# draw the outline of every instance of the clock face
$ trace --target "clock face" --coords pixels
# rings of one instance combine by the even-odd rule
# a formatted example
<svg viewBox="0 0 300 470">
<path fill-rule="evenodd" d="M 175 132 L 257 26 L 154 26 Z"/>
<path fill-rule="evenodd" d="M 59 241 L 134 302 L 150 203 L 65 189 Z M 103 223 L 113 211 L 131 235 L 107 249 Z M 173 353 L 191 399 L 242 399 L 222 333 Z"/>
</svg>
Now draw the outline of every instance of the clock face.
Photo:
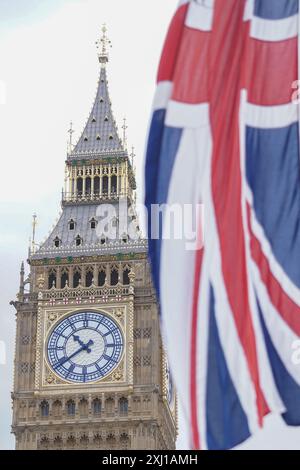
<svg viewBox="0 0 300 470">
<path fill-rule="evenodd" d="M 104 314 L 92 312 L 79 312 L 71 315 L 61 321 L 55 326 L 50 335 L 47 344 L 47 354 L 49 363 L 55 372 L 62 378 L 69 381 L 83 383 L 99 380 L 109 374 L 116 366 L 119 362 L 121 358 L 123 350 L 123 337 L 120 329 L 114 321 Z"/>
<path fill-rule="evenodd" d="M 175 397 L 174 392 L 174 388 L 173 381 L 170 369 L 168 362 L 166 364 L 166 381 L 167 395 L 167 399 L 170 406 L 173 404 L 174 398 Z"/>
</svg>

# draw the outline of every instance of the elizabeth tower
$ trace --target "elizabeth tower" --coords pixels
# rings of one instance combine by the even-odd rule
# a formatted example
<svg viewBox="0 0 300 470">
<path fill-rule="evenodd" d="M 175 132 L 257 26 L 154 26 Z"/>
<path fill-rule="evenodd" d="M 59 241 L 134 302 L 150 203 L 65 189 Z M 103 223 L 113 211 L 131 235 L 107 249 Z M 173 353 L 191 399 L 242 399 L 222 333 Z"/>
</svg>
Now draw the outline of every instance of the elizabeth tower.
<svg viewBox="0 0 300 470">
<path fill-rule="evenodd" d="M 14 304 L 16 311 L 16 338 L 13 401 L 13 431 L 18 449 L 174 449 L 176 437 L 176 399 L 160 334 L 156 298 L 152 285 L 147 255 L 147 242 L 141 235 L 135 210 L 135 172 L 124 141 L 120 139 L 112 111 L 107 82 L 108 42 L 104 27 L 98 57 L 100 65 L 99 78 L 95 100 L 83 132 L 75 146 L 71 143 L 66 161 L 65 186 L 62 196 L 62 211 L 57 223 L 45 241 L 36 249 L 34 243 L 28 258 L 29 274 L 25 275 L 24 263 L 21 267 L 19 294 Z M 108 212 L 111 216 L 108 223 L 110 230 L 102 223 Z M 124 231 L 124 226 L 130 226 L 130 231 Z M 128 207 L 125 218 L 123 208 Z"/>
</svg>

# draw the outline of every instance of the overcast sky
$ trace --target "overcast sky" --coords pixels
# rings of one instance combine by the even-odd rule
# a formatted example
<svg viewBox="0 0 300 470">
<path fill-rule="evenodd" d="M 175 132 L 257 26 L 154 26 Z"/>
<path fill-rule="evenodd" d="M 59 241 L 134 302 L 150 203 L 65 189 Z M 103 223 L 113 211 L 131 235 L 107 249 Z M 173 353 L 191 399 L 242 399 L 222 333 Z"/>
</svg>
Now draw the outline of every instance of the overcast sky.
<svg viewBox="0 0 300 470">
<path fill-rule="evenodd" d="M 155 85 L 155 75 L 163 41 L 168 24 L 177 4 L 176 0 L 0 0 L 0 145 L 1 167 L 0 202 L 0 341 L 5 341 L 7 357 L 6 365 L 0 365 L 0 449 L 13 448 L 15 439 L 10 435 L 12 375 L 15 319 L 14 310 L 8 303 L 15 297 L 18 287 L 18 273 L 21 260 L 26 260 L 32 213 L 37 211 L 39 224 L 36 238 L 40 240 L 45 237 L 58 216 L 60 205 L 60 192 L 63 185 L 64 169 L 69 123 L 72 119 L 78 137 L 88 116 L 96 90 L 98 67 L 95 43 L 99 36 L 102 23 L 107 22 L 109 36 L 113 44 L 108 71 L 110 92 L 115 116 L 120 128 L 125 115 L 128 120 L 128 143 L 135 146 L 138 183 L 138 200 L 143 199 L 143 161 L 145 141 Z M 285 428 L 277 417 L 267 419 L 266 429 L 245 444 L 243 448 L 300 448 L 300 430 Z M 186 447 L 186 432 L 181 421 L 179 447 Z"/>
</svg>

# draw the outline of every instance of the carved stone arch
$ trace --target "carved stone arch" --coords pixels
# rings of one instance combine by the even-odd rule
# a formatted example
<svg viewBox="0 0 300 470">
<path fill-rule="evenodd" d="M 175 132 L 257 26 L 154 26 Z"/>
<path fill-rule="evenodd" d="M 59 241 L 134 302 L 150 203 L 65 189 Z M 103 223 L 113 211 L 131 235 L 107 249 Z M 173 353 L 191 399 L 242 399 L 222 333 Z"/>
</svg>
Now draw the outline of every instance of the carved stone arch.
<svg viewBox="0 0 300 470">
<path fill-rule="evenodd" d="M 129 436 L 126 432 L 122 432 L 120 436 L 120 448 L 123 449 L 128 449 L 130 445 L 130 440 Z"/>
<path fill-rule="evenodd" d="M 115 401 L 113 397 L 108 397 L 105 401 L 105 412 L 108 413 L 113 413 L 114 411 Z"/>
<path fill-rule="evenodd" d="M 115 435 L 113 433 L 109 433 L 107 436 L 106 441 L 108 449 L 112 450 L 115 449 L 116 449 L 116 444 L 117 444 Z"/>
<path fill-rule="evenodd" d="M 102 436 L 98 433 L 96 433 L 93 437 L 93 444 L 95 448 L 99 448 L 103 445 L 103 441 Z"/>
<path fill-rule="evenodd" d="M 71 434 L 67 436 L 66 442 L 67 448 L 71 449 L 74 448 L 75 448 L 76 444 L 76 439 L 74 435 L 75 434 Z"/>
<path fill-rule="evenodd" d="M 50 440 L 48 436 L 46 435 L 42 435 L 40 439 L 39 445 L 40 447 L 41 448 L 46 450 L 49 449 L 50 444 Z"/>
<path fill-rule="evenodd" d="M 87 434 L 85 433 L 81 434 L 81 435 L 79 439 L 79 442 L 80 446 L 86 449 L 88 448 L 89 442 L 89 438 Z"/>
<path fill-rule="evenodd" d="M 49 416 L 49 412 L 50 408 L 49 403 L 47 400 L 42 400 L 44 401 L 41 401 L 39 406 L 40 410 L 40 414 L 41 418 L 47 418 Z"/>
<path fill-rule="evenodd" d="M 53 445 L 54 449 L 62 449 L 63 447 L 63 440 L 61 436 L 59 435 L 55 435 L 53 441 Z"/>
<path fill-rule="evenodd" d="M 60 418 L 62 415 L 62 407 L 63 409 L 62 401 L 59 399 L 57 399 L 53 402 L 52 407 L 52 416 L 55 418 Z"/>
</svg>

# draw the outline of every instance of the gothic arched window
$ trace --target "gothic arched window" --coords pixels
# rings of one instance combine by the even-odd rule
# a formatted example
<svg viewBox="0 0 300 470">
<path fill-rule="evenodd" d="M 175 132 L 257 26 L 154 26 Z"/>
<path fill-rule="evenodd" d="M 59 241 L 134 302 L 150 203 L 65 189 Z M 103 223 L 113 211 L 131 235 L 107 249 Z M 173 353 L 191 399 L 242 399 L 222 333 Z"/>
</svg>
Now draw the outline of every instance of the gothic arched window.
<svg viewBox="0 0 300 470">
<path fill-rule="evenodd" d="M 87 195 L 91 194 L 91 178 L 89 177 L 86 178 L 85 187 L 85 191 Z"/>
<path fill-rule="evenodd" d="M 101 414 L 101 400 L 97 398 L 93 400 L 92 409 L 93 407 L 93 413 L 95 414 L 99 414 L 97 415 Z"/>
<path fill-rule="evenodd" d="M 52 412 L 53 416 L 57 418 L 61 416 L 62 412 L 62 402 L 60 400 L 56 400 L 53 404 L 52 407 Z"/>
<path fill-rule="evenodd" d="M 103 176 L 102 181 L 102 191 L 104 195 L 107 194 L 108 194 L 108 176 L 104 175 L 106 176 Z"/>
<path fill-rule="evenodd" d="M 93 275 L 93 271 L 94 270 L 90 269 L 86 272 L 86 287 L 90 287 L 93 283 L 94 278 Z"/>
<path fill-rule="evenodd" d="M 43 417 L 44 418 L 49 416 L 49 404 L 46 400 L 42 401 L 40 405 L 40 409 L 41 417 Z"/>
<path fill-rule="evenodd" d="M 73 287 L 76 288 L 79 286 L 81 279 L 81 272 L 78 270 L 74 272 L 73 279 Z"/>
<path fill-rule="evenodd" d="M 117 191 L 117 176 L 115 175 L 114 174 L 111 178 L 111 191 L 112 193 L 116 193 Z"/>
<path fill-rule="evenodd" d="M 99 195 L 100 191 L 100 177 L 98 176 L 97 175 L 94 179 L 94 193 L 95 195 Z"/>
<path fill-rule="evenodd" d="M 74 416 L 75 414 L 75 402 L 73 400 L 69 400 L 67 403 L 67 414 L 70 416 Z"/>
<path fill-rule="evenodd" d="M 125 397 L 121 397 L 123 398 L 120 398 L 119 403 L 119 410 L 120 414 L 124 414 L 123 415 L 128 413 L 128 401 Z"/>
<path fill-rule="evenodd" d="M 54 270 L 50 272 L 48 278 L 48 289 L 50 289 L 54 287 L 56 287 L 56 271 Z"/>
<path fill-rule="evenodd" d="M 117 267 L 113 267 L 111 270 L 111 275 L 110 284 L 113 286 L 117 285 L 119 280 L 119 276 Z"/>
<path fill-rule="evenodd" d="M 128 285 L 130 284 L 130 280 L 129 275 L 130 271 L 129 267 L 126 267 L 123 271 L 123 277 L 122 282 L 123 280 L 123 285 Z"/>
<path fill-rule="evenodd" d="M 113 398 L 111 397 L 110 397 L 106 399 L 105 404 L 105 411 L 108 413 L 112 413 L 114 410 L 114 403 L 115 403 Z"/>
<path fill-rule="evenodd" d="M 105 269 L 100 269 L 98 276 L 98 286 L 102 287 L 105 283 L 106 279 L 106 274 Z"/>
<path fill-rule="evenodd" d="M 69 281 L 69 275 L 67 271 L 64 271 L 61 276 L 61 288 L 65 288 L 68 285 Z"/>
<path fill-rule="evenodd" d="M 80 197 L 82 195 L 83 187 L 83 179 L 81 178 L 77 178 L 77 192 Z"/>
</svg>

